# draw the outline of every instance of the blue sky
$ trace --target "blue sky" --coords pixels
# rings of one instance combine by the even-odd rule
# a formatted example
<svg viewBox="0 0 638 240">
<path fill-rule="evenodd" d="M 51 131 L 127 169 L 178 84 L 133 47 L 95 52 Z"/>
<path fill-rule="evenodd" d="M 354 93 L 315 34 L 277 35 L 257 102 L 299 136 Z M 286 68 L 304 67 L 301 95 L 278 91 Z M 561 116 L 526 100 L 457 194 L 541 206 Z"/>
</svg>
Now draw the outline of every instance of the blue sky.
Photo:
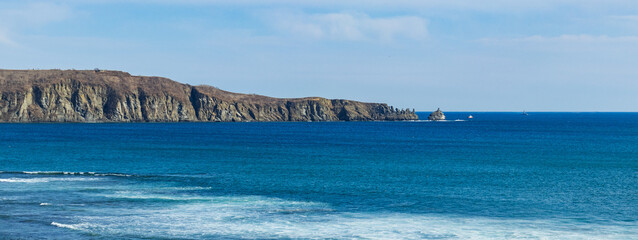
<svg viewBox="0 0 638 240">
<path fill-rule="evenodd" d="M 495 0 L 473 1 L 447 0 L 395 1 L 363 0 L 340 1 L 244 0 L 92 0 L 13 1 L 0 1 L 0 69 L 87 69 L 100 68 L 126 71 L 136 75 L 165 76 L 177 81 L 194 85 L 207 84 L 231 91 L 282 97 L 316 96 L 388 103 L 398 107 L 429 111 L 437 108 L 452 111 L 638 111 L 638 4 L 633 0 L 521 0 L 517 1 Z"/>
</svg>

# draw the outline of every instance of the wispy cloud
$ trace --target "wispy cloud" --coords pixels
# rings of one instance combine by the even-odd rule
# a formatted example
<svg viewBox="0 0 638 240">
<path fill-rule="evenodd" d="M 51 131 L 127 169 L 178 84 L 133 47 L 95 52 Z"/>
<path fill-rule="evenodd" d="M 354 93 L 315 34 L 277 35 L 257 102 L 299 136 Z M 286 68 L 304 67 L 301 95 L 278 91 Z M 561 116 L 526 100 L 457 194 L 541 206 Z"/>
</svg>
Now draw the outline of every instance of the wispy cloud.
<svg viewBox="0 0 638 240">
<path fill-rule="evenodd" d="M 62 5 L 44 2 L 32 2 L 16 8 L 8 8 L 0 9 L 0 44 L 11 45 L 15 46 L 19 45 L 10 37 L 25 29 L 42 26 L 50 23 L 64 20 L 68 18 L 73 14 L 69 7 Z"/>
<path fill-rule="evenodd" d="M 615 36 L 615 37 L 604 35 L 592 35 L 583 34 L 579 35 L 570 35 L 550 36 L 546 36 L 536 35 L 524 37 L 516 38 L 487 38 L 479 39 L 479 42 L 488 43 L 507 43 L 505 42 L 514 43 L 582 43 L 623 43 L 621 42 L 630 43 L 638 43 L 638 36 Z"/>
<path fill-rule="evenodd" d="M 421 17 L 413 16 L 406 16 L 384 17 L 374 18 L 362 13 L 335 13 L 315 14 L 280 12 L 271 16 L 274 26 L 278 29 L 292 34 L 319 39 L 354 41 L 381 41 L 386 42 L 401 38 L 413 40 L 424 40 L 427 36 L 427 21 Z"/>
<path fill-rule="evenodd" d="M 633 22 L 638 21 L 638 15 L 619 15 L 615 16 L 610 16 L 610 18 L 614 20 L 629 21 Z"/>
<path fill-rule="evenodd" d="M 0 45 L 5 45 L 14 46 L 18 45 L 13 41 L 12 41 L 8 35 L 5 30 L 0 29 Z"/>
<path fill-rule="evenodd" d="M 591 0 L 519 0 L 515 1 L 509 0 L 485 0 L 479 1 L 457 0 L 423 0 L 419 1 L 409 0 L 350 0 L 346 1 L 340 0 L 305 1 L 293 0 L 186 0 L 177 1 L 173 0 L 94 0 L 90 1 L 82 0 L 54 0 L 58 2 L 71 3 L 115 3 L 119 2 L 152 4 L 191 5 L 220 5 L 263 6 L 274 6 L 317 7 L 342 8 L 355 7 L 359 9 L 364 8 L 380 8 L 403 9 L 426 8 L 443 8 L 468 9 L 490 11 L 532 10 L 571 7 L 571 8 L 598 9 L 615 8 L 634 9 L 638 8 L 634 0 L 609 0 L 605 1 Z"/>
<path fill-rule="evenodd" d="M 34 2 L 25 5 L 19 8 L 5 9 L 0 10 L 0 16 L 1 24 L 5 26 L 8 25 L 41 25 L 66 19 L 71 16 L 72 11 L 68 6 L 44 2 Z"/>
</svg>

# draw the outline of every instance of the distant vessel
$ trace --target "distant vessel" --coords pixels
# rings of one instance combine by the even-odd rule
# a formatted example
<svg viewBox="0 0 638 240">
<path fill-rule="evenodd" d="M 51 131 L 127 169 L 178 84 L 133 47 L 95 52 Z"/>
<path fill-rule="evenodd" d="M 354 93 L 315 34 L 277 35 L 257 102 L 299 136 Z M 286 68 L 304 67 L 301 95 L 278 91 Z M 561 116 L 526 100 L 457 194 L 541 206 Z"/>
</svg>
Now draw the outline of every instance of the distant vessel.
<svg viewBox="0 0 638 240">
<path fill-rule="evenodd" d="M 470 115 L 469 114 L 468 119 L 473 119 L 473 117 L 474 116 Z"/>
<path fill-rule="evenodd" d="M 526 115 L 527 116 L 529 114 L 524 111 L 520 114 L 522 115 Z"/>
</svg>

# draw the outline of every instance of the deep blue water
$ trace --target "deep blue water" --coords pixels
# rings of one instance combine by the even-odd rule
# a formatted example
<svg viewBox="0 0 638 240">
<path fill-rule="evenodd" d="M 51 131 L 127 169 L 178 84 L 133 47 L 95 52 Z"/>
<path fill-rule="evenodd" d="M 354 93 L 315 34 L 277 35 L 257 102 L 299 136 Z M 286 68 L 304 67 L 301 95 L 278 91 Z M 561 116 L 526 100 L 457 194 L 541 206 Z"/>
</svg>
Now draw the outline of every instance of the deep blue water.
<svg viewBox="0 0 638 240">
<path fill-rule="evenodd" d="M 0 239 L 362 239 L 593 239 L 638 239 L 638 113 L 530 113 L 527 117 L 516 113 L 473 113 L 474 119 L 466 119 L 468 113 L 447 113 L 448 118 L 468 121 L 427 122 L 221 123 L 42 124 L 0 124 Z M 423 120 L 428 114 L 419 113 Z"/>
</svg>

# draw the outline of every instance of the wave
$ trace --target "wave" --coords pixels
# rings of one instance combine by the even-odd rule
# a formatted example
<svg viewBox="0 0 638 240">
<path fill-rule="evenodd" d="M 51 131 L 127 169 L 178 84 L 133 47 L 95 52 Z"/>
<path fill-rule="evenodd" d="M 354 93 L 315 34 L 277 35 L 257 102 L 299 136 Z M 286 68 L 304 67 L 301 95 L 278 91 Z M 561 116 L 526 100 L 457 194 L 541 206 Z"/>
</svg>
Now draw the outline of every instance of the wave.
<svg viewBox="0 0 638 240">
<path fill-rule="evenodd" d="M 143 238 L 165 237 L 172 238 L 206 238 L 214 236 L 225 238 L 254 239 L 522 239 L 629 239 L 636 236 L 638 232 L 631 227 L 573 223 L 544 220 L 494 219 L 475 217 L 462 217 L 419 214 L 320 212 L 297 211 L 296 209 L 274 215 L 262 214 L 247 206 L 242 210 L 231 208 L 213 207 L 209 204 L 189 204 L 172 209 L 150 210 L 137 209 L 122 216 L 103 217 L 99 216 L 78 218 L 86 224 L 60 224 L 56 226 L 98 234 L 107 234 L 128 235 Z M 104 226 L 108 226 L 109 231 L 91 226 Z"/>
<path fill-rule="evenodd" d="M 213 188 L 211 187 L 200 187 L 195 186 L 191 187 L 157 187 L 153 189 L 157 189 L 162 190 L 183 191 L 187 191 L 204 190 L 209 190 Z"/>
<path fill-rule="evenodd" d="M 145 200 L 152 201 L 209 201 L 210 199 L 205 197 L 197 196 L 178 196 L 163 194 L 150 194 L 130 192 L 119 192 L 114 194 L 96 194 L 96 196 L 100 196 L 113 199 L 117 199 L 137 201 Z"/>
<path fill-rule="evenodd" d="M 564 220 L 547 220 L 501 219 L 480 217 L 380 212 L 343 212 L 335 210 L 325 203 L 306 201 L 295 201 L 263 196 L 201 196 L 166 194 L 154 194 L 132 191 L 123 191 L 106 197 L 133 199 L 168 200 L 173 201 L 169 207 L 160 204 L 153 207 L 142 203 L 132 208 L 130 204 L 119 206 L 115 205 L 110 214 L 104 215 L 102 209 L 87 206 L 82 216 L 76 216 L 73 222 L 81 222 L 82 224 L 57 224 L 56 226 L 107 236 L 111 234 L 133 236 L 141 238 L 165 237 L 170 238 L 227 238 L 250 239 L 448 239 L 516 239 L 520 238 L 543 239 L 627 239 L 638 235 L 638 225 L 631 223 L 623 225 L 606 225 Z M 104 228 L 95 226 L 108 226 L 108 231 Z"/>
<path fill-rule="evenodd" d="M 66 172 L 48 171 L 24 171 L 20 173 L 35 175 L 93 175 L 96 173 L 94 172 Z"/>
<path fill-rule="evenodd" d="M 407 120 L 410 122 L 433 122 L 431 123 L 438 122 L 465 122 L 469 120 L 457 119 L 455 120 L 435 120 L 437 121 L 431 120 Z"/>
<path fill-rule="evenodd" d="M 449 122 L 447 123 L 454 122 L 464 122 L 468 120 L 456 119 L 454 120 L 444 120 L 430 121 L 433 122 Z"/>
<path fill-rule="evenodd" d="M 0 178 L 0 183 L 4 182 L 5 183 L 35 183 L 44 182 L 48 182 L 47 180 L 41 179 L 35 179 L 17 178 Z"/>
<path fill-rule="evenodd" d="M 521 238 L 540 239 L 631 239 L 638 235 L 638 222 L 605 225 L 575 220 L 564 220 L 540 219 L 536 220 L 510 219 L 434 214 L 339 211 L 326 202 L 300 201 L 263 196 L 214 196 L 206 195 L 209 191 L 193 193 L 181 190 L 205 190 L 210 188 L 200 187 L 156 185 L 145 182 L 135 183 L 127 179 L 124 181 L 109 181 L 104 187 L 105 192 L 82 192 L 83 196 L 100 203 L 75 206 L 74 210 L 81 211 L 81 215 L 72 215 L 67 219 L 49 224 L 53 226 L 83 233 L 105 236 L 130 236 L 134 238 L 174 238 L 189 239 L 193 238 L 268 239 L 517 239 Z M 75 179 L 104 179 L 99 177 L 57 176 L 43 176 L 35 178 L 3 178 L 14 181 L 22 180 Z M 40 206 L 47 206 L 51 201 L 57 206 L 63 206 L 55 200 L 41 199 Z M 20 174 L 51 175 L 51 172 L 22 173 Z M 56 172 L 60 175 L 87 175 Z M 38 208 L 43 212 L 49 208 Z M 106 209 L 103 204 L 109 204 Z"/>
<path fill-rule="evenodd" d="M 42 183 L 60 181 L 96 181 L 100 179 L 96 178 L 72 178 L 46 177 L 44 178 L 0 178 L 0 183 L 4 182 L 5 183 Z"/>
<path fill-rule="evenodd" d="M 95 176 L 110 176 L 125 177 L 129 177 L 134 175 L 132 175 L 119 173 L 108 173 L 86 172 L 78 172 L 56 171 L 21 171 L 19 172 L 0 172 L 1 173 L 25 174 L 32 175 L 74 175 Z"/>
<path fill-rule="evenodd" d="M 88 224 L 84 223 L 85 224 L 64 224 L 56 222 L 51 222 L 51 225 L 54 226 L 62 228 L 65 228 L 75 230 L 83 230 L 87 229 Z"/>
<path fill-rule="evenodd" d="M 76 230 L 79 229 L 75 226 L 70 224 L 63 224 L 55 222 L 51 222 L 51 225 L 58 227 L 72 229 Z"/>
<path fill-rule="evenodd" d="M 61 175 L 67 175 L 88 176 L 93 176 L 100 177 L 104 176 L 123 177 L 131 177 L 136 175 L 117 173 L 108 173 L 86 172 L 78 172 L 56 171 L 0 171 L 0 174 L 13 174 L 20 175 L 18 174 L 33 175 L 48 175 L 46 176 L 54 175 L 52 176 Z"/>
</svg>

